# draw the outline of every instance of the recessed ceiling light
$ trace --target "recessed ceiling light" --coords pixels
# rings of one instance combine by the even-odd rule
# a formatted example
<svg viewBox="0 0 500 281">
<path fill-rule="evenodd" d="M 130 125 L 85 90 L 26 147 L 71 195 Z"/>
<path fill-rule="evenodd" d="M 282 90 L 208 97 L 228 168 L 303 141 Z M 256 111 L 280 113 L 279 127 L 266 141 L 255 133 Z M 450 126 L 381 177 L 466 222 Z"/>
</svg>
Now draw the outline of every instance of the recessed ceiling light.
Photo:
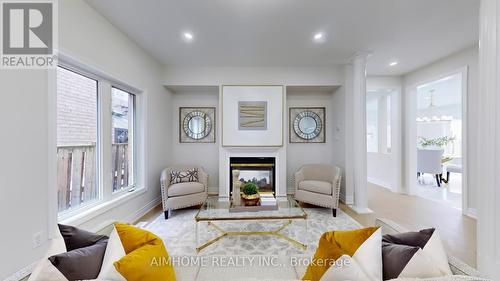
<svg viewBox="0 0 500 281">
<path fill-rule="evenodd" d="M 323 41 L 325 36 L 324 33 L 320 32 L 316 33 L 315 33 L 313 37 L 313 39 L 317 42 Z"/>
<path fill-rule="evenodd" d="M 394 66 L 398 65 L 398 61 L 392 61 L 394 62 L 390 62 L 389 65 L 390 66 Z"/>
<path fill-rule="evenodd" d="M 183 35 L 184 39 L 188 41 L 190 41 L 194 39 L 194 37 L 192 33 L 188 32 L 184 32 Z"/>
</svg>

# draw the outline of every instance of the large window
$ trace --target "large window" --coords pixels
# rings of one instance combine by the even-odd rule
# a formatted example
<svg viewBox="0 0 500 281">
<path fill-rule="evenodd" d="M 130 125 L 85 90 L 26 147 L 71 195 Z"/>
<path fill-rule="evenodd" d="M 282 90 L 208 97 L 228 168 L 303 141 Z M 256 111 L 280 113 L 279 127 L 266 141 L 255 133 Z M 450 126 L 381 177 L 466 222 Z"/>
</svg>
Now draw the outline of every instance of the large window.
<svg viewBox="0 0 500 281">
<path fill-rule="evenodd" d="M 72 71 L 59 67 L 57 71 L 57 163 L 58 208 L 60 212 L 89 203 L 98 199 L 100 195 L 99 186 L 97 179 L 97 121 L 98 117 L 97 106 L 97 81 Z"/>
<path fill-rule="evenodd" d="M 113 86 L 111 99 L 112 111 L 112 178 L 113 192 L 134 186 L 134 119 L 134 95 L 114 87 Z"/>
<path fill-rule="evenodd" d="M 58 209 L 60 216 L 66 217 L 87 207 L 97 205 L 118 196 L 122 191 L 126 191 L 135 187 L 136 173 L 136 143 L 135 139 L 136 123 L 136 96 L 130 91 L 121 90 L 124 88 L 99 76 L 73 68 L 67 68 L 60 66 L 57 71 L 57 166 Z"/>
</svg>

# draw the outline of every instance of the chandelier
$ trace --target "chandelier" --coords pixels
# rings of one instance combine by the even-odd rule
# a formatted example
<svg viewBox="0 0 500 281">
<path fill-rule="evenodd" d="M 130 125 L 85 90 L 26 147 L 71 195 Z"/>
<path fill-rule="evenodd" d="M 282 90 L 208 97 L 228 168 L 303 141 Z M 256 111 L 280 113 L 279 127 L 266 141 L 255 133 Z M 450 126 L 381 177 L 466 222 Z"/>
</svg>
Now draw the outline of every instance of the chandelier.
<svg viewBox="0 0 500 281">
<path fill-rule="evenodd" d="M 442 115 L 437 107 L 434 103 L 434 95 L 435 89 L 431 89 L 430 91 L 429 89 L 429 96 L 430 102 L 428 106 L 424 111 L 422 116 L 417 117 L 416 120 L 418 122 L 432 122 L 447 121 L 451 121 L 453 120 L 453 116 Z"/>
</svg>

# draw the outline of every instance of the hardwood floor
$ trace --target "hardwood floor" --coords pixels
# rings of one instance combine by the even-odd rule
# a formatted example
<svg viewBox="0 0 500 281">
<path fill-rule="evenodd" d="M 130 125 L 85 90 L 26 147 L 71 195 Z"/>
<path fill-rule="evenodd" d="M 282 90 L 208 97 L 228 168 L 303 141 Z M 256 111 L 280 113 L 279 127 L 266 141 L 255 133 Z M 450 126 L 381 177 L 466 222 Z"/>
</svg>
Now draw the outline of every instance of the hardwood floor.
<svg viewBox="0 0 500 281">
<path fill-rule="evenodd" d="M 413 230 L 417 230 L 430 227 L 435 227 L 438 231 L 446 249 L 449 253 L 476 268 L 476 222 L 475 220 L 461 214 L 461 211 L 433 201 L 418 197 L 393 193 L 386 189 L 369 183 L 368 193 L 369 197 L 369 208 L 374 212 L 371 214 L 361 215 L 357 214 L 350 209 L 346 205 L 342 205 L 341 209 L 366 227 L 374 225 L 375 219 L 378 217 L 391 219 L 405 228 Z"/>
<path fill-rule="evenodd" d="M 139 219 L 136 221 L 132 223 L 137 224 L 141 224 L 141 226 L 146 226 L 152 222 L 161 214 L 163 214 L 163 209 L 161 203 L 158 205 L 143 216 Z"/>
<path fill-rule="evenodd" d="M 470 265 L 476 268 L 476 221 L 468 217 L 462 215 L 459 210 L 440 204 L 436 202 L 418 197 L 393 193 L 384 188 L 370 184 L 368 190 L 369 194 L 369 208 L 374 211 L 372 214 L 362 215 L 357 214 L 351 210 L 345 205 L 341 205 L 341 209 L 360 223 L 365 226 L 373 226 L 376 218 L 381 217 L 390 219 L 404 227 L 411 230 L 417 230 L 430 227 L 434 227 L 438 229 L 442 240 L 448 252 Z M 160 205 L 149 212 L 138 221 L 143 225 L 147 225 L 163 213 Z"/>
</svg>

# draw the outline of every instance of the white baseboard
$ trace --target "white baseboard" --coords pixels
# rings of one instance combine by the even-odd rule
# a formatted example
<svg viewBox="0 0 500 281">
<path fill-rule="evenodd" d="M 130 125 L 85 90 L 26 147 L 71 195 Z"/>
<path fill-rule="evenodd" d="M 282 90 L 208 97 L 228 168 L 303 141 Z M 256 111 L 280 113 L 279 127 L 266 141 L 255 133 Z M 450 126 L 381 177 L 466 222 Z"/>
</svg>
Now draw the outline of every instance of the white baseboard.
<svg viewBox="0 0 500 281">
<path fill-rule="evenodd" d="M 355 213 L 360 214 L 370 214 L 374 212 L 370 209 L 366 207 L 364 208 L 360 208 L 354 205 L 349 205 L 347 206 L 355 212 Z"/>
<path fill-rule="evenodd" d="M 151 201 L 141 208 L 132 214 L 129 215 L 124 218 L 115 218 L 111 220 L 107 220 L 89 229 L 89 231 L 96 232 L 97 232 L 108 226 L 113 223 L 118 221 L 122 221 L 128 223 L 134 223 L 147 213 L 153 209 L 158 205 L 161 204 L 161 198 L 157 198 L 157 199 Z"/>
<path fill-rule="evenodd" d="M 207 193 L 210 195 L 218 195 L 219 191 L 219 187 L 207 187 Z"/>
<path fill-rule="evenodd" d="M 474 208 L 468 208 L 468 209 L 463 211 L 463 212 L 465 215 L 474 219 L 477 219 L 477 210 Z"/>
<path fill-rule="evenodd" d="M 390 190 L 392 190 L 392 188 L 391 184 L 382 180 L 377 179 L 369 177 L 367 179 L 368 182 L 376 185 L 379 186 L 386 188 Z"/>
<path fill-rule="evenodd" d="M 353 196 L 346 196 L 342 193 L 340 193 L 340 199 L 339 197 L 340 202 L 341 202 L 346 205 L 351 205 L 354 203 L 354 199 Z"/>
<path fill-rule="evenodd" d="M 142 217 L 161 203 L 161 198 L 155 198 L 157 199 L 151 201 L 141 208 L 135 212 L 125 218 L 124 221 L 128 223 L 132 223 L 136 222 Z"/>
<path fill-rule="evenodd" d="M 37 261 L 27 266 L 16 272 L 10 276 L 3 280 L 6 281 L 18 281 L 23 279 L 32 273 L 39 261 Z"/>
</svg>

